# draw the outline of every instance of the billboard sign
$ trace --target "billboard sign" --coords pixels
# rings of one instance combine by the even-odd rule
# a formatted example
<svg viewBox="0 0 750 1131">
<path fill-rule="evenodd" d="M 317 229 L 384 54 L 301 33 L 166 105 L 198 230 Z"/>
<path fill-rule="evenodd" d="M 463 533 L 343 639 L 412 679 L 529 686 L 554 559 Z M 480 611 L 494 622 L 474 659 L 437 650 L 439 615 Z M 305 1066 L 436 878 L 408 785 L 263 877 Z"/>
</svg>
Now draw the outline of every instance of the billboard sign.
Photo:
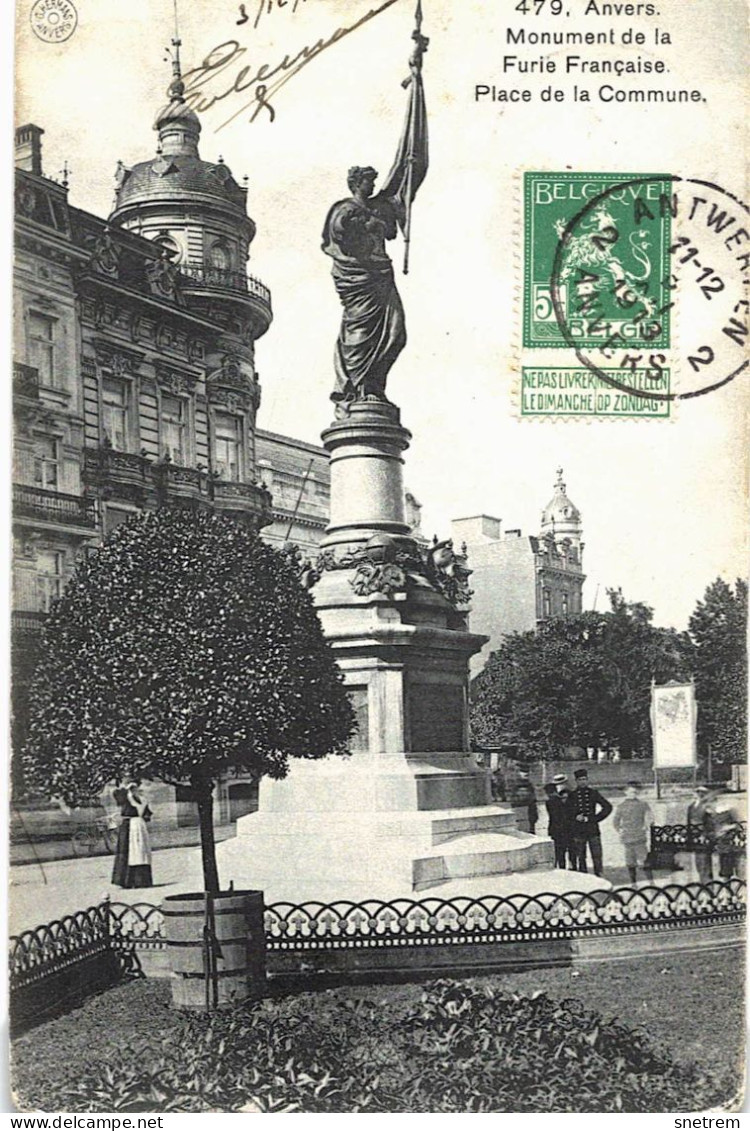
<svg viewBox="0 0 750 1131">
<path fill-rule="evenodd" d="M 692 767 L 696 765 L 696 732 L 697 708 L 694 683 L 681 684 L 670 682 L 659 686 L 652 682 L 651 711 L 651 721 L 654 765 L 656 769 L 680 767 Z"/>
</svg>

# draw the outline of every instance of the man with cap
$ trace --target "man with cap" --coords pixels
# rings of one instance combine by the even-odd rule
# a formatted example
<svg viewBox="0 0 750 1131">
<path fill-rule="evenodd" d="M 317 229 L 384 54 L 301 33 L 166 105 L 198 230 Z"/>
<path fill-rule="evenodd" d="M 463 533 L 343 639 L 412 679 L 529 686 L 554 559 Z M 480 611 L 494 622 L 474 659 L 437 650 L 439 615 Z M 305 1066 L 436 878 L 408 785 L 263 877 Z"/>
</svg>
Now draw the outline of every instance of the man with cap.
<svg viewBox="0 0 750 1131">
<path fill-rule="evenodd" d="M 708 811 L 709 825 L 709 836 L 713 850 L 718 853 L 719 877 L 726 880 L 736 874 L 738 861 L 743 854 L 743 849 L 739 846 L 742 842 L 742 815 L 738 810 L 734 799 L 722 794 L 723 790 L 719 787 L 714 791 Z"/>
<path fill-rule="evenodd" d="M 576 860 L 576 869 L 581 872 L 587 872 L 586 857 L 587 844 L 590 849 L 594 871 L 597 876 L 602 876 L 602 849 L 599 824 L 611 814 L 612 806 L 598 791 L 589 786 L 587 769 L 579 769 L 575 771 L 575 788 L 568 800 Z"/>
<path fill-rule="evenodd" d="M 635 884 L 637 879 L 637 868 L 641 867 L 644 871 L 647 880 L 653 881 L 653 874 L 648 855 L 648 840 L 649 830 L 654 821 L 652 812 L 649 806 L 639 795 L 640 783 L 634 780 L 628 782 L 625 789 L 625 797 L 616 809 L 613 822 L 624 848 L 625 861 L 631 883 Z"/>
</svg>

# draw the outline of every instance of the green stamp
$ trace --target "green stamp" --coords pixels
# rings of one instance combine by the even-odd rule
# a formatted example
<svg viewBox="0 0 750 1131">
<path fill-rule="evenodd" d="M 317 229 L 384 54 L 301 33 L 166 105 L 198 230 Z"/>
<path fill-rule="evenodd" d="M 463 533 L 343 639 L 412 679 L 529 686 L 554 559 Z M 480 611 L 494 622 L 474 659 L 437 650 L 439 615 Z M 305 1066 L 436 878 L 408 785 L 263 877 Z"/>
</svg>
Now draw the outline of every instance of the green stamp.
<svg viewBox="0 0 750 1131">
<path fill-rule="evenodd" d="M 656 373 L 646 369 L 607 369 L 597 373 L 586 367 L 546 367 L 522 367 L 521 416 L 640 418 L 668 418 L 671 412 L 670 385 L 670 370 L 665 368 Z"/>
<path fill-rule="evenodd" d="M 556 173 L 528 172 L 524 174 L 524 277 L 523 346 L 533 348 L 601 348 L 613 338 L 626 347 L 670 347 L 670 291 L 669 252 L 672 191 L 670 177 L 659 175 L 564 172 Z"/>
</svg>

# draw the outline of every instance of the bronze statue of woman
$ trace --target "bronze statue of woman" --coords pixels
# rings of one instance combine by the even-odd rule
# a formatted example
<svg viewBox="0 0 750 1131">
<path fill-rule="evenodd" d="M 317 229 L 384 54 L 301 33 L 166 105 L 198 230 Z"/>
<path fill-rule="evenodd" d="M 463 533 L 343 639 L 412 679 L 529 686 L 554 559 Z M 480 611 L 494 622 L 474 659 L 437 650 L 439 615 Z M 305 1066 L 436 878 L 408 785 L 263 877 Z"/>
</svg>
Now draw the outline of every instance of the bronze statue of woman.
<svg viewBox="0 0 750 1131">
<path fill-rule="evenodd" d="M 345 416 L 349 403 L 364 399 L 384 400 L 387 375 L 406 343 L 405 317 L 385 242 L 394 239 L 399 228 L 408 236 L 411 204 L 426 174 L 428 162 L 427 123 L 420 64 L 428 42 L 420 33 L 421 13 L 418 7 L 417 29 L 413 34 L 415 45 L 410 61 L 410 94 L 404 129 L 393 166 L 378 194 L 373 193 L 377 171 L 370 166 L 350 168 L 347 181 L 351 196 L 332 205 L 323 227 L 323 251 L 333 258 L 332 276 L 344 310 L 335 352 L 336 384 L 331 398 L 337 405 L 337 413 Z"/>
</svg>

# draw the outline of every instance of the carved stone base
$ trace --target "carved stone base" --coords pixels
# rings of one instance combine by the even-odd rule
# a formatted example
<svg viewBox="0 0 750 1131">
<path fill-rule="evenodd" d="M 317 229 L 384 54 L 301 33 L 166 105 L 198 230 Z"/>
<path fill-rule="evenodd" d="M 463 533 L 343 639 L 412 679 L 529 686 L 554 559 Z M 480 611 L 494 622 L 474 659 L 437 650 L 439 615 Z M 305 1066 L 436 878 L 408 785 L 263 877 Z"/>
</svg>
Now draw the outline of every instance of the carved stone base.
<svg viewBox="0 0 750 1131">
<path fill-rule="evenodd" d="M 463 589 L 457 562 L 450 558 L 421 562 L 405 518 L 401 457 L 410 439 L 395 406 L 370 401 L 352 404 L 348 416 L 331 425 L 322 436 L 331 456 L 331 521 L 323 545 L 324 568 L 312 592 L 325 634 L 335 653 L 359 723 L 349 757 L 294 763 L 287 780 L 261 782 L 258 812 L 238 821 L 236 838 L 217 847 L 223 881 L 265 890 L 267 899 L 395 898 L 482 876 L 491 892 L 493 879 L 514 871 L 552 867 L 553 842 L 519 831 L 512 811 L 492 804 L 488 777 L 468 752 L 468 663 L 487 638 L 468 632 L 463 612 L 448 596 Z"/>
</svg>

